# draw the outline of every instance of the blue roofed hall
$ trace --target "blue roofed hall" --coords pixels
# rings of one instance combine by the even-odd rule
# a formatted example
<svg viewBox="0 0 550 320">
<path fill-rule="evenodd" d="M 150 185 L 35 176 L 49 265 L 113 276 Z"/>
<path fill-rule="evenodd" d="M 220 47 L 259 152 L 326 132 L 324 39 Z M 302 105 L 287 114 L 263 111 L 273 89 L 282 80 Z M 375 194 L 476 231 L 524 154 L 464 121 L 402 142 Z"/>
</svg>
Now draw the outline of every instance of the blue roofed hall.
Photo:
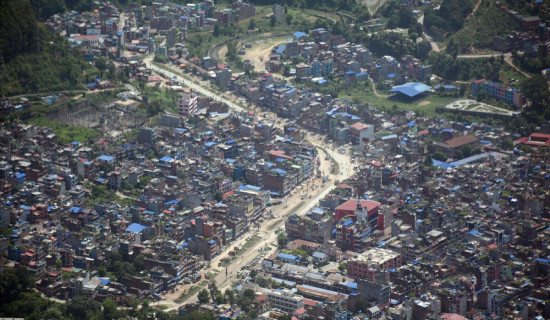
<svg viewBox="0 0 550 320">
<path fill-rule="evenodd" d="M 407 100 L 417 99 L 425 95 L 431 88 L 431 87 L 427 85 L 420 82 L 410 82 L 399 86 L 395 86 L 387 92 L 392 93 L 396 93 L 395 97 Z"/>
</svg>

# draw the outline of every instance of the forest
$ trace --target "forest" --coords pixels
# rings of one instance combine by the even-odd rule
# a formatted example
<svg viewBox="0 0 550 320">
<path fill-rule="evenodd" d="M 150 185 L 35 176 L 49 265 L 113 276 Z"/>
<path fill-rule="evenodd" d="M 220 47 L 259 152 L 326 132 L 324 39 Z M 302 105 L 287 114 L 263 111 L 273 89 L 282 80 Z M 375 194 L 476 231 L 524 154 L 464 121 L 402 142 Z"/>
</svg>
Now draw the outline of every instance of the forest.
<svg viewBox="0 0 550 320">
<path fill-rule="evenodd" d="M 0 74 L 0 94 L 5 95 L 54 91 L 55 90 L 84 89 L 79 82 L 79 77 L 86 66 L 84 59 L 74 53 L 70 45 L 65 39 L 53 34 L 37 23 L 33 13 L 33 8 L 29 0 L 2 0 L 2 9 L 0 13 L 0 43 L 2 62 L 0 66 L 3 70 Z"/>
</svg>

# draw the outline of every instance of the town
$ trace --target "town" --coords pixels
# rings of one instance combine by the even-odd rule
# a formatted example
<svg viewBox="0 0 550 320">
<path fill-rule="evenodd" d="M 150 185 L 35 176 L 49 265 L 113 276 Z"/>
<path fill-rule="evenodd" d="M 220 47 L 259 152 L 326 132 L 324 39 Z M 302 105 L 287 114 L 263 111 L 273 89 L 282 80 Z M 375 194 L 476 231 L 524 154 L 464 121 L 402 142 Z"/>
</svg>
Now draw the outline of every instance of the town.
<svg viewBox="0 0 550 320">
<path fill-rule="evenodd" d="M 3 76 L 0 135 L 0 272 L 3 300 L 0 316 L 47 319 L 396 319 L 550 319 L 550 112 L 550 34 L 548 1 L 529 1 L 529 9 L 519 11 L 512 1 L 471 1 L 471 11 L 462 17 L 464 25 L 486 13 L 510 22 L 510 29 L 468 46 L 444 39 L 443 16 L 457 1 L 378 1 L 373 5 L 343 3 L 331 13 L 325 1 L 271 3 L 205 0 L 197 3 L 129 1 L 79 3 L 72 11 L 44 8 L 39 34 L 51 34 L 52 40 L 42 47 L 73 67 L 49 74 L 70 79 L 37 85 Z M 9 52 L 1 63 L 3 73 L 18 61 Z"/>
</svg>

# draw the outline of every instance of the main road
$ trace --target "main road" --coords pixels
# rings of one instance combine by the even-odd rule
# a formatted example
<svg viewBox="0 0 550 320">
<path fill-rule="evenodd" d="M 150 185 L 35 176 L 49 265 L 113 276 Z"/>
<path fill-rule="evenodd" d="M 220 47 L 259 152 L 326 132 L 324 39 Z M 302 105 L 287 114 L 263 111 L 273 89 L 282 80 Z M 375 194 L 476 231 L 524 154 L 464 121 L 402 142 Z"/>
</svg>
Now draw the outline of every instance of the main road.
<svg viewBox="0 0 550 320">
<path fill-rule="evenodd" d="M 210 267 L 205 270 L 204 274 L 210 273 L 214 275 L 213 279 L 220 290 L 230 288 L 232 280 L 236 280 L 238 271 L 244 266 L 252 264 L 255 258 L 271 254 L 276 250 L 277 238 L 276 231 L 282 227 L 290 214 L 304 215 L 309 211 L 335 187 L 335 182 L 345 179 L 353 174 L 353 165 L 350 160 L 348 147 L 345 153 L 336 152 L 321 140 L 318 135 L 307 133 L 307 138 L 318 150 L 318 155 L 321 160 L 320 171 L 329 177 L 324 186 L 320 178 L 313 177 L 296 187 L 295 191 L 285 198 L 282 203 L 272 208 L 272 212 L 275 218 L 267 220 L 257 227 L 251 227 L 249 231 L 218 256 L 210 261 Z M 239 112 L 245 111 L 245 109 L 211 89 L 194 82 L 177 70 L 173 66 L 167 65 L 168 70 L 158 67 L 151 63 L 152 57 L 150 56 L 143 59 L 147 67 L 158 73 L 163 73 L 172 78 L 178 79 L 186 86 L 208 97 L 226 103 L 233 110 Z M 260 238 L 225 268 L 217 267 L 222 258 L 229 257 L 229 253 L 234 246 L 244 246 L 248 237 L 259 236 Z M 174 302 L 175 298 L 182 294 L 183 290 L 166 295 L 159 303 L 168 307 L 166 311 L 174 310 L 186 302 L 192 302 L 197 300 L 198 292 L 185 298 L 180 304 Z M 331 175 L 332 158 L 338 163 L 340 170 Z M 283 123 L 284 119 L 280 118 L 275 114 L 269 112 L 269 116 L 277 123 Z M 302 192 L 307 192 L 312 197 L 303 200 L 300 198 Z M 330 160 L 324 160 L 327 156 Z"/>
</svg>

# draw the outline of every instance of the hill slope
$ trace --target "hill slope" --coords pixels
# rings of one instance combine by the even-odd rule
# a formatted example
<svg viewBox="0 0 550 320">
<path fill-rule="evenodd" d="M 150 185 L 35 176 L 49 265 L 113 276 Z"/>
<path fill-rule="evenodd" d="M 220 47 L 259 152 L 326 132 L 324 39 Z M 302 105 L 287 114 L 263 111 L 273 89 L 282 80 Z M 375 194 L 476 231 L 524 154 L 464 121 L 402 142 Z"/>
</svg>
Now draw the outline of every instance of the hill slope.
<svg viewBox="0 0 550 320">
<path fill-rule="evenodd" d="M 53 34 L 37 23 L 34 12 L 29 0 L 2 0 L 0 14 L 0 46 L 2 62 L 0 60 L 0 94 L 5 95 L 72 89 L 82 89 L 78 79 L 86 65 L 82 57 L 75 55 L 68 41 Z"/>
</svg>

